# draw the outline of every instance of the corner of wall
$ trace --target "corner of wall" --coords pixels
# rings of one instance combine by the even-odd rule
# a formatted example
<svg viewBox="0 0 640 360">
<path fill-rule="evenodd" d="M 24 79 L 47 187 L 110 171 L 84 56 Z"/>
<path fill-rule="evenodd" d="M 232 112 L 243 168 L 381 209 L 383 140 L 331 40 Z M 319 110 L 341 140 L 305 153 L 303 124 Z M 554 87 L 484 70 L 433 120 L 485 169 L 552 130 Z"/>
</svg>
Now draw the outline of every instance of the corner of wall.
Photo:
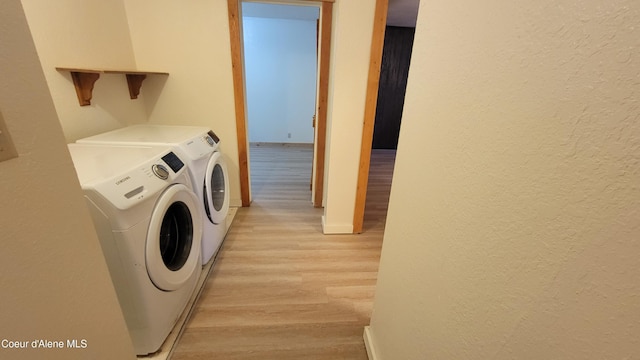
<svg viewBox="0 0 640 360">
<path fill-rule="evenodd" d="M 325 196 L 325 213 L 324 233 L 335 234 L 353 233 L 353 220 L 355 207 L 365 104 L 368 78 L 368 66 L 370 58 L 375 2 L 371 2 L 365 5 L 348 2 L 338 2 L 334 8 L 333 21 L 333 30 L 327 122 L 327 152 L 325 168 L 326 173 Z M 349 29 L 349 31 L 339 31 L 342 29 Z"/>
<path fill-rule="evenodd" d="M 372 334 L 370 326 L 365 326 L 364 329 L 363 337 L 367 354 L 369 360 L 380 360 L 380 358 L 377 353 Z"/>
<path fill-rule="evenodd" d="M 327 223 L 325 216 L 323 214 L 322 219 L 322 228 L 324 234 L 353 234 L 353 224 L 349 223 L 350 224 L 331 223 Z"/>
</svg>

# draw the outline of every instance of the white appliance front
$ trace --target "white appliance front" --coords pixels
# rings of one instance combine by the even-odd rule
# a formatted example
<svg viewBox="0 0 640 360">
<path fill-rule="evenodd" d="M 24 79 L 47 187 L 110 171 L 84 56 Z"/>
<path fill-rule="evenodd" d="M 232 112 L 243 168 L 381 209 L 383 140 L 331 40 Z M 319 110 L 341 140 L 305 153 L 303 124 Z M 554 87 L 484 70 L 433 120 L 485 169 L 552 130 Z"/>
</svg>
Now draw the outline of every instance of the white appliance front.
<svg viewBox="0 0 640 360">
<path fill-rule="evenodd" d="M 217 225 L 224 224 L 229 210 L 229 193 L 227 190 L 227 184 L 229 183 L 227 169 L 221 152 L 214 152 L 208 161 L 204 178 L 203 190 L 203 199 L 205 207 L 205 212 L 210 222 Z"/>
<path fill-rule="evenodd" d="M 151 280 L 158 289 L 165 291 L 176 291 L 187 284 L 200 265 L 198 242 L 193 239 L 194 234 L 201 234 L 201 219 L 193 219 L 192 214 L 199 214 L 197 199 L 192 191 L 185 184 L 174 184 L 165 190 L 162 195 L 157 201 L 150 219 L 146 240 L 145 257 L 146 270 Z"/>
<path fill-rule="evenodd" d="M 230 200 L 228 188 L 229 182 L 227 166 L 223 155 L 219 150 L 220 139 L 209 128 L 196 126 L 146 125 L 134 125 L 78 140 L 77 143 L 94 144 L 135 145 L 148 145 L 171 146 L 178 155 L 186 161 L 192 181 L 192 185 L 201 205 L 201 211 L 203 215 L 203 230 L 201 254 L 203 266 L 207 264 L 215 255 L 223 242 L 226 230 L 226 217 L 228 213 Z"/>
<path fill-rule="evenodd" d="M 137 355 L 145 355 L 157 351 L 161 346 L 182 313 L 194 292 L 201 267 L 200 242 L 202 230 L 202 214 L 185 165 L 169 146 L 117 146 L 69 144 L 69 148 L 121 307 Z"/>
</svg>

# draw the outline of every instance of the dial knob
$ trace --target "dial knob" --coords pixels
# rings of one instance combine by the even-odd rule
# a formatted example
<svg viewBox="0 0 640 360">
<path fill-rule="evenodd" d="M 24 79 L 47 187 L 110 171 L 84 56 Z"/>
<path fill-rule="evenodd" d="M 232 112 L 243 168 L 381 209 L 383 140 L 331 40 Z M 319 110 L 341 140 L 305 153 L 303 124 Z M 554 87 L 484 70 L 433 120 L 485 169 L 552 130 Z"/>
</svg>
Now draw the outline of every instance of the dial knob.
<svg viewBox="0 0 640 360">
<path fill-rule="evenodd" d="M 168 179 L 169 175 L 169 172 L 165 166 L 158 164 L 154 164 L 151 169 L 156 176 L 161 179 L 164 180 Z"/>
</svg>

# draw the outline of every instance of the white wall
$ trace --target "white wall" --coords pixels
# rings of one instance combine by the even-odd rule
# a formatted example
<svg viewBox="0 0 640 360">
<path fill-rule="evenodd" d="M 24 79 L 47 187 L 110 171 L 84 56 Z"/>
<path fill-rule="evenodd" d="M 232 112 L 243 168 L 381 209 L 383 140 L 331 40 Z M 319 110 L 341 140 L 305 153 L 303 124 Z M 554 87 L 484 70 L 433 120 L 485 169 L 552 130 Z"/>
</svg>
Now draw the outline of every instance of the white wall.
<svg viewBox="0 0 640 360">
<path fill-rule="evenodd" d="M 171 73 L 167 78 L 157 77 L 145 80 L 142 91 L 153 97 L 153 101 L 145 101 L 150 123 L 163 124 L 208 126 L 221 138 L 221 149 L 226 156 L 231 186 L 230 201 L 232 206 L 241 206 L 236 124 L 235 117 L 227 3 L 223 0 L 211 0 L 192 2 L 178 2 L 170 0 L 125 0 L 132 41 L 138 67 L 156 69 Z"/>
<path fill-rule="evenodd" d="M 231 182 L 231 206 L 240 206 L 239 174 L 227 12 L 226 0 L 212 0 L 186 3 L 171 1 L 135 1 L 63 0 L 59 1 L 23 0 L 25 10 L 42 65 L 67 142 L 72 142 L 79 138 L 138 123 L 209 126 L 222 138 L 221 150 L 225 153 Z M 133 69 L 168 72 L 169 76 L 151 75 L 144 80 L 138 100 L 130 100 L 125 75 L 103 74 L 95 84 L 91 106 L 80 107 L 69 73 L 56 71 L 56 67 L 94 68 L 103 69 Z"/>
<path fill-rule="evenodd" d="M 235 118 L 227 4 L 225 0 L 209 0 L 194 2 L 177 2 L 169 0 L 124 0 L 107 3 L 95 0 L 63 0 L 54 2 L 39 0 L 23 0 L 25 10 L 53 99 L 67 141 L 136 123 L 200 125 L 210 127 L 222 138 L 221 149 L 226 154 L 231 186 L 231 206 L 241 206 L 237 138 Z M 331 63 L 331 81 L 328 120 L 327 154 L 326 159 L 324 231 L 328 233 L 351 233 L 352 226 L 370 46 L 375 2 L 368 0 L 337 0 L 334 5 L 334 33 Z M 139 100 L 129 100 L 125 78 L 121 75 L 102 75 L 95 85 L 91 106 L 79 107 L 69 74 L 55 71 L 55 66 L 122 68 L 135 67 L 142 70 L 170 72 L 169 76 L 149 76 L 143 83 Z"/>
<path fill-rule="evenodd" d="M 312 119 L 315 112 L 316 88 L 316 21 L 271 18 L 245 17 L 243 19 L 244 50 L 249 132 L 249 142 L 301 143 L 313 143 L 314 131 L 312 125 Z"/>
<path fill-rule="evenodd" d="M 352 233 L 362 130 L 372 35 L 375 1 L 337 0 L 334 5 L 329 97 L 328 108 L 328 125 L 327 154 L 325 167 L 326 179 L 324 199 L 325 211 L 322 221 L 324 233 Z"/>
<path fill-rule="evenodd" d="M 637 100 L 640 96 L 640 4 L 623 0 L 558 3 L 552 0 L 499 2 L 437 1 L 421 2 L 372 319 L 368 333 L 378 360 L 405 359 L 574 359 L 634 358 L 638 356 L 640 327 L 640 166 L 640 126 Z"/>
<path fill-rule="evenodd" d="M 25 341 L 41 340 L 61 341 L 87 339 L 87 349 L 9 349 L 0 347 L 0 359 L 135 359 L 132 345 L 91 220 L 88 214 L 63 135 L 27 23 L 19 0 L 3 0 L 0 4 L 0 108 L 20 157 L 0 163 L 0 242 L 2 246 L 0 253 L 0 340 Z"/>
<path fill-rule="evenodd" d="M 145 122 L 147 117 L 144 105 L 145 95 L 145 83 L 138 100 L 130 100 L 125 75 L 103 74 L 95 84 L 91 106 L 80 107 L 69 72 L 57 72 L 56 67 L 111 69 L 136 69 L 136 63 L 131 43 L 124 5 L 122 1 L 78 0 L 49 1 L 45 0 L 23 0 L 23 5 L 40 60 L 67 142 L 72 142 L 80 138 L 132 124 Z"/>
</svg>

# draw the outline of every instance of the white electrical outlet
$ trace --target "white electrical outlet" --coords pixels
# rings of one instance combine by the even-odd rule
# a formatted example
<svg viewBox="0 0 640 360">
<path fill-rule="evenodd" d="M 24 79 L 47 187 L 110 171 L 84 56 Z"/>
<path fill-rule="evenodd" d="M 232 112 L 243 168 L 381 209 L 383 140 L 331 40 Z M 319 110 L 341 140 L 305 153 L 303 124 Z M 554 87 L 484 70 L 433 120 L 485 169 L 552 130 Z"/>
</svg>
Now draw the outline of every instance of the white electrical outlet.
<svg viewBox="0 0 640 360">
<path fill-rule="evenodd" d="M 18 155 L 5 123 L 1 111 L 0 114 L 0 162 L 3 161 L 18 157 Z"/>
</svg>

